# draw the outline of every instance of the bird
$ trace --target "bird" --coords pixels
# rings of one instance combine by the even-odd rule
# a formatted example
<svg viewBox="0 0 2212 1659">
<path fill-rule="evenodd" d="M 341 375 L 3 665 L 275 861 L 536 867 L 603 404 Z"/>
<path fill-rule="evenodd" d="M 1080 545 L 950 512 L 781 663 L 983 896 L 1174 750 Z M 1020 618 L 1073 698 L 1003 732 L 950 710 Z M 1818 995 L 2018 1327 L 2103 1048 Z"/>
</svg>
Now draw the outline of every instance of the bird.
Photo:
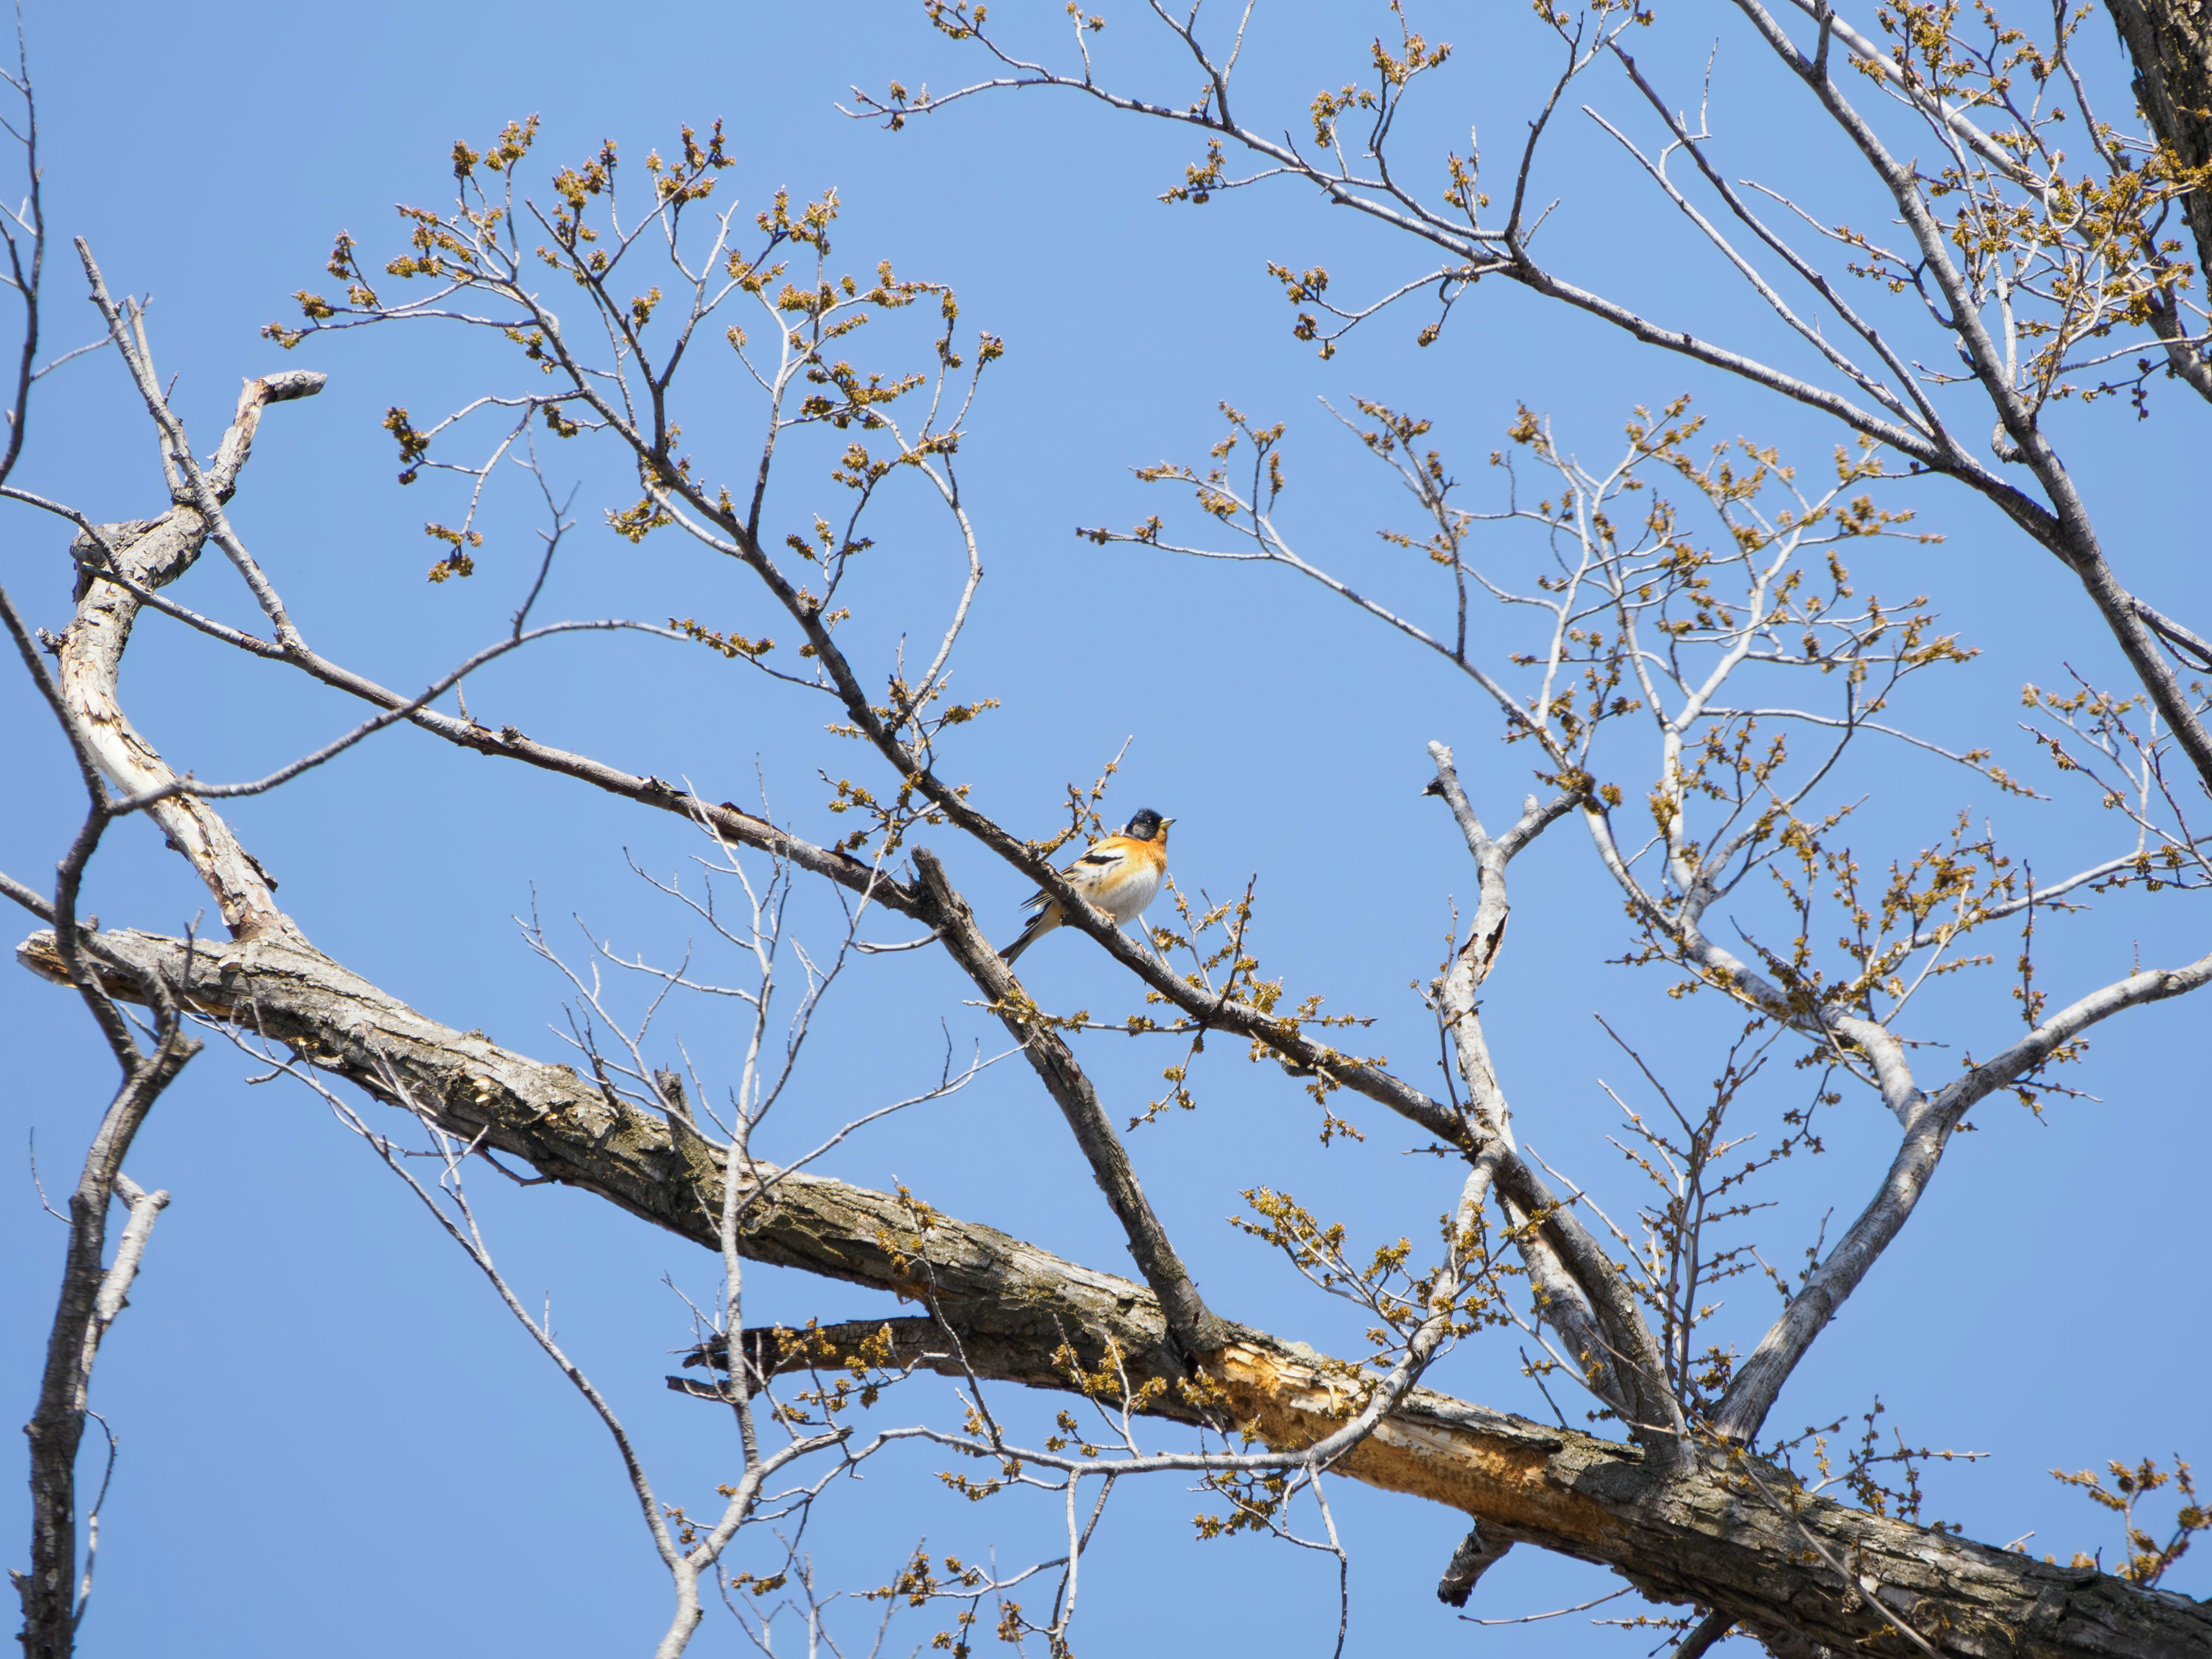
<svg viewBox="0 0 2212 1659">
<path fill-rule="evenodd" d="M 1167 830 L 1175 821 L 1148 808 L 1139 811 L 1119 833 L 1105 836 L 1062 871 L 1063 878 L 1120 926 L 1137 919 L 1157 895 L 1166 869 Z M 1040 890 L 1025 902 L 1025 907 L 1042 907 L 1020 936 L 1000 954 L 1009 967 L 1036 939 L 1062 925 L 1065 918 L 1060 902 Z"/>
</svg>

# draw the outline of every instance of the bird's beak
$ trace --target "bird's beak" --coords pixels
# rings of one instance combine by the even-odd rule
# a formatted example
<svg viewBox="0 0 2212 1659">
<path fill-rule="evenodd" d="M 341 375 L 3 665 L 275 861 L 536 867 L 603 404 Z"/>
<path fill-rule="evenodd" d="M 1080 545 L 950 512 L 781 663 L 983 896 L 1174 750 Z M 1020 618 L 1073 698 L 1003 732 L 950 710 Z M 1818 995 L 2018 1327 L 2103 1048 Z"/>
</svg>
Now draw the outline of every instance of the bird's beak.
<svg viewBox="0 0 2212 1659">
<path fill-rule="evenodd" d="M 1161 826 L 1164 830 L 1172 826 L 1177 820 L 1172 817 L 1163 819 Z"/>
</svg>

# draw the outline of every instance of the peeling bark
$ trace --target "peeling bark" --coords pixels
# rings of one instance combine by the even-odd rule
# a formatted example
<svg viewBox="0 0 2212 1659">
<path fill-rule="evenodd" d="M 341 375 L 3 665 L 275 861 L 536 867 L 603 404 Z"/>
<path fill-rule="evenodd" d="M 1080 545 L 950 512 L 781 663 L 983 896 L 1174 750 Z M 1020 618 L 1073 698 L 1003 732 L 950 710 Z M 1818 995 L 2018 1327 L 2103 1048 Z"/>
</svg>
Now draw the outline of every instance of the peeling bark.
<svg viewBox="0 0 2212 1659">
<path fill-rule="evenodd" d="M 1417 1389 L 1337 1467 L 1343 1474 L 1473 1516 L 1483 1530 L 1611 1566 L 1648 1595 L 1724 1613 L 1770 1643 L 1884 1654 L 1912 1650 L 1892 1621 L 1907 1624 L 1938 1653 L 1972 1659 L 2172 1659 L 2212 1654 L 2212 1607 L 2088 1570 L 2063 1567 L 1802 1495 L 1784 1473 L 1737 1451 L 1716 1449 L 1661 1470 L 1635 1449 Z M 388 1102 L 404 1096 L 441 1124 L 712 1249 L 722 1200 L 721 1157 L 684 1123 L 611 1096 L 568 1066 L 545 1065 L 426 1018 L 312 950 L 283 938 L 210 945 L 119 931 L 97 936 L 103 957 L 167 976 L 201 1012 L 237 1022 Z M 1068 1263 L 994 1229 L 936 1214 L 918 1200 L 756 1163 L 742 1248 L 748 1257 L 897 1293 L 934 1314 L 829 1327 L 832 1341 L 854 1341 L 889 1326 L 902 1362 L 953 1375 L 1072 1392 L 1063 1346 L 1092 1369 L 1117 1353 L 1132 1382 L 1168 1381 L 1155 1414 L 1191 1420 L 1196 1408 L 1174 1385 L 1185 1376 L 1156 1297 L 1138 1283 Z M 1277 1449 L 1313 1445 L 1359 1411 L 1361 1374 L 1302 1345 L 1228 1322 L 1206 1367 L 1232 1422 Z M 67 978 L 47 933 L 19 947 L 24 964 L 52 979 Z M 115 994 L 137 992 L 118 975 Z"/>
</svg>

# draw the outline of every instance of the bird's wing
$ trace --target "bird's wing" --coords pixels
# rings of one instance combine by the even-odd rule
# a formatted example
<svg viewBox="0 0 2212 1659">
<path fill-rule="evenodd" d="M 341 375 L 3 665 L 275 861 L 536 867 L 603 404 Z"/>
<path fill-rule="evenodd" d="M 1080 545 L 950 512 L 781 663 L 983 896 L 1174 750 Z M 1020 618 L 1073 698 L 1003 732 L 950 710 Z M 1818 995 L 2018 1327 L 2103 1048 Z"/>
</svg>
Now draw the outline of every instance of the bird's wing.
<svg viewBox="0 0 2212 1659">
<path fill-rule="evenodd" d="M 1115 835 L 1098 842 L 1062 870 L 1061 875 L 1079 890 L 1087 892 L 1113 883 L 1127 867 L 1130 843 L 1123 837 Z M 1041 890 L 1024 901 L 1025 908 L 1036 908 L 1048 902 L 1048 896 Z"/>
</svg>

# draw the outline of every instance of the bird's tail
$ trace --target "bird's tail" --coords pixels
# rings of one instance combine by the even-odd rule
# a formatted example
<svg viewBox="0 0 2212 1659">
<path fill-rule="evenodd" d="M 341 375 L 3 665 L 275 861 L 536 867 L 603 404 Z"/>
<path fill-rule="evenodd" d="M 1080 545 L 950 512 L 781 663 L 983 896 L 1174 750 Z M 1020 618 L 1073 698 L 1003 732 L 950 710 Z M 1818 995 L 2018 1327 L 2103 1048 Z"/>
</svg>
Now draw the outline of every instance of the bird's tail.
<svg viewBox="0 0 2212 1659">
<path fill-rule="evenodd" d="M 1060 925 L 1060 918 L 1057 905 L 1048 905 L 1032 921 L 1017 939 L 1000 953 L 1004 963 L 1011 967 L 1023 952 L 1044 934 Z"/>
</svg>

